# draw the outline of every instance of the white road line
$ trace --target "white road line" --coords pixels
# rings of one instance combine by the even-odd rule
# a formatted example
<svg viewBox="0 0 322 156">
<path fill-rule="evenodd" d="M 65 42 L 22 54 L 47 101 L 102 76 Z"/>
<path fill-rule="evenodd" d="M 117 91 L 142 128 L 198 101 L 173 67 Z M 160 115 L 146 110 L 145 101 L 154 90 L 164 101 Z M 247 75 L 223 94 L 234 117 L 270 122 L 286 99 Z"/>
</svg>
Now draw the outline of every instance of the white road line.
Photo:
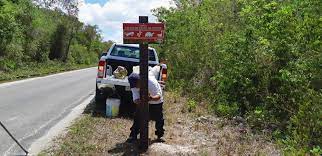
<svg viewBox="0 0 322 156">
<path fill-rule="evenodd" d="M 64 72 L 50 75 L 46 76 L 31 78 L 26 79 L 22 80 L 21 80 L 10 82 L 0 84 L 0 88 L 2 88 L 13 85 L 22 83 L 31 81 L 36 80 L 47 78 L 61 75 L 68 74 L 76 72 L 88 70 L 93 69 L 98 67 L 90 67 L 92 68 L 88 68 L 76 70 Z"/>
<path fill-rule="evenodd" d="M 89 95 L 87 93 L 87 95 L 79 99 L 83 100 L 81 101 L 77 101 L 77 103 L 81 103 L 79 105 L 72 109 L 72 111 L 65 117 L 61 120 L 48 131 L 44 136 L 39 139 L 41 140 L 48 141 L 48 142 L 54 138 L 56 136 L 52 134 L 59 134 L 59 132 L 54 132 L 58 130 L 63 131 L 68 125 L 72 121 L 80 115 L 86 106 L 93 99 L 95 95 L 90 95 L 88 98 L 85 97 Z M 52 122 L 55 120 L 59 119 L 67 110 L 66 108 L 62 113 L 60 113 L 57 117 L 50 120 L 44 124 L 42 125 L 37 129 L 25 136 L 17 140 L 20 142 L 25 139 L 26 139 L 35 135 L 42 129 L 47 126 Z M 46 145 L 45 143 L 36 141 L 31 145 L 30 151 L 32 150 L 36 152 L 40 152 L 42 148 L 42 146 Z M 12 155 L 10 153 L 13 148 L 16 147 L 16 143 L 12 144 L 4 154 L 5 156 L 8 155 Z M 85 100 L 82 99 L 86 98 Z M 48 138 L 45 137 L 47 136 Z"/>
<path fill-rule="evenodd" d="M 6 120 L 6 122 L 9 122 L 17 119 L 18 117 L 19 116 L 16 116 L 12 117 Z"/>
</svg>

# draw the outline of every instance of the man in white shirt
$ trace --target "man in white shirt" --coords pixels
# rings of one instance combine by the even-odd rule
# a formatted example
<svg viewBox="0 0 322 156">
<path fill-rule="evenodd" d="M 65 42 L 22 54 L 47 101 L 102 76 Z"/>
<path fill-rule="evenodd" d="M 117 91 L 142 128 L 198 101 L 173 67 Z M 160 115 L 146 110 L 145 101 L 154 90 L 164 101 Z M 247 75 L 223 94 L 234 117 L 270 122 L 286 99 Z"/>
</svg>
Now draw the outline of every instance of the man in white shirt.
<svg viewBox="0 0 322 156">
<path fill-rule="evenodd" d="M 156 130 L 155 134 L 156 134 L 158 138 L 157 141 L 162 142 L 162 138 L 164 134 L 164 130 L 163 128 L 164 124 L 163 113 L 163 100 L 162 89 L 160 85 L 154 76 L 149 76 L 148 79 L 149 107 L 149 115 L 150 119 L 155 121 L 156 122 L 155 126 Z M 128 79 L 130 83 L 130 87 L 132 92 L 133 101 L 136 105 L 140 104 L 140 88 L 139 90 L 140 82 L 140 78 L 139 74 L 135 73 L 132 73 L 128 78 Z M 138 114 L 136 113 L 134 117 L 133 126 L 132 124 L 130 136 L 127 141 L 128 142 L 132 142 L 136 140 L 140 130 L 140 120 Z"/>
</svg>

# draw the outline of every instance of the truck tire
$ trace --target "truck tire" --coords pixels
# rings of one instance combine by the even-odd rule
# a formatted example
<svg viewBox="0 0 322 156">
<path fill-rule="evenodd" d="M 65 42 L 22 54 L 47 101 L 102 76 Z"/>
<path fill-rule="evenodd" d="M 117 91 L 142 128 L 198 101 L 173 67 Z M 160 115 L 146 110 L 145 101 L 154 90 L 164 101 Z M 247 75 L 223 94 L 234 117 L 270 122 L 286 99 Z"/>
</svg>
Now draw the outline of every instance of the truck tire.
<svg viewBox="0 0 322 156">
<path fill-rule="evenodd" d="M 98 89 L 97 85 L 96 84 L 95 99 L 95 109 L 96 111 L 105 110 L 105 102 L 107 98 L 107 95 L 104 94 L 104 91 Z"/>
</svg>

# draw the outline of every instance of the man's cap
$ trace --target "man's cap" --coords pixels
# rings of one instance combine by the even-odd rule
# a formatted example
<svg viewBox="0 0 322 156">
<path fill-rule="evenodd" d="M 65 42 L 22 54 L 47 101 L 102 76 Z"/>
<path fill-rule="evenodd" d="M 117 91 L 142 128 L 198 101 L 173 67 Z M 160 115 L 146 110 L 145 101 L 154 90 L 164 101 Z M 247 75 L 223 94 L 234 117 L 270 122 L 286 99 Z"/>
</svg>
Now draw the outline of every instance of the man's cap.
<svg viewBox="0 0 322 156">
<path fill-rule="evenodd" d="M 135 73 L 131 73 L 128 78 L 128 80 L 130 84 L 130 88 L 135 88 L 137 85 L 137 83 L 140 78 L 139 74 Z"/>
</svg>

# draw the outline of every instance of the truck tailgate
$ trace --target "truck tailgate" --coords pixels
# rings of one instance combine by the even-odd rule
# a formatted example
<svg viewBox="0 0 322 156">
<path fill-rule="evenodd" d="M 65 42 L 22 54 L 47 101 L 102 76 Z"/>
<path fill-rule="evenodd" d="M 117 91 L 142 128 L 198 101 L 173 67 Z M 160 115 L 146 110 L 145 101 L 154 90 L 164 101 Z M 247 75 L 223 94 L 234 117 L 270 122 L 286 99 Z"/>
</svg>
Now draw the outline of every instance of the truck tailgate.
<svg viewBox="0 0 322 156">
<path fill-rule="evenodd" d="M 102 79 L 101 78 L 101 83 L 106 84 L 111 84 L 120 86 L 124 86 L 129 87 L 130 85 L 128 81 L 128 77 L 127 76 L 123 79 L 118 79 L 113 76 L 107 76 L 106 78 Z"/>
</svg>

